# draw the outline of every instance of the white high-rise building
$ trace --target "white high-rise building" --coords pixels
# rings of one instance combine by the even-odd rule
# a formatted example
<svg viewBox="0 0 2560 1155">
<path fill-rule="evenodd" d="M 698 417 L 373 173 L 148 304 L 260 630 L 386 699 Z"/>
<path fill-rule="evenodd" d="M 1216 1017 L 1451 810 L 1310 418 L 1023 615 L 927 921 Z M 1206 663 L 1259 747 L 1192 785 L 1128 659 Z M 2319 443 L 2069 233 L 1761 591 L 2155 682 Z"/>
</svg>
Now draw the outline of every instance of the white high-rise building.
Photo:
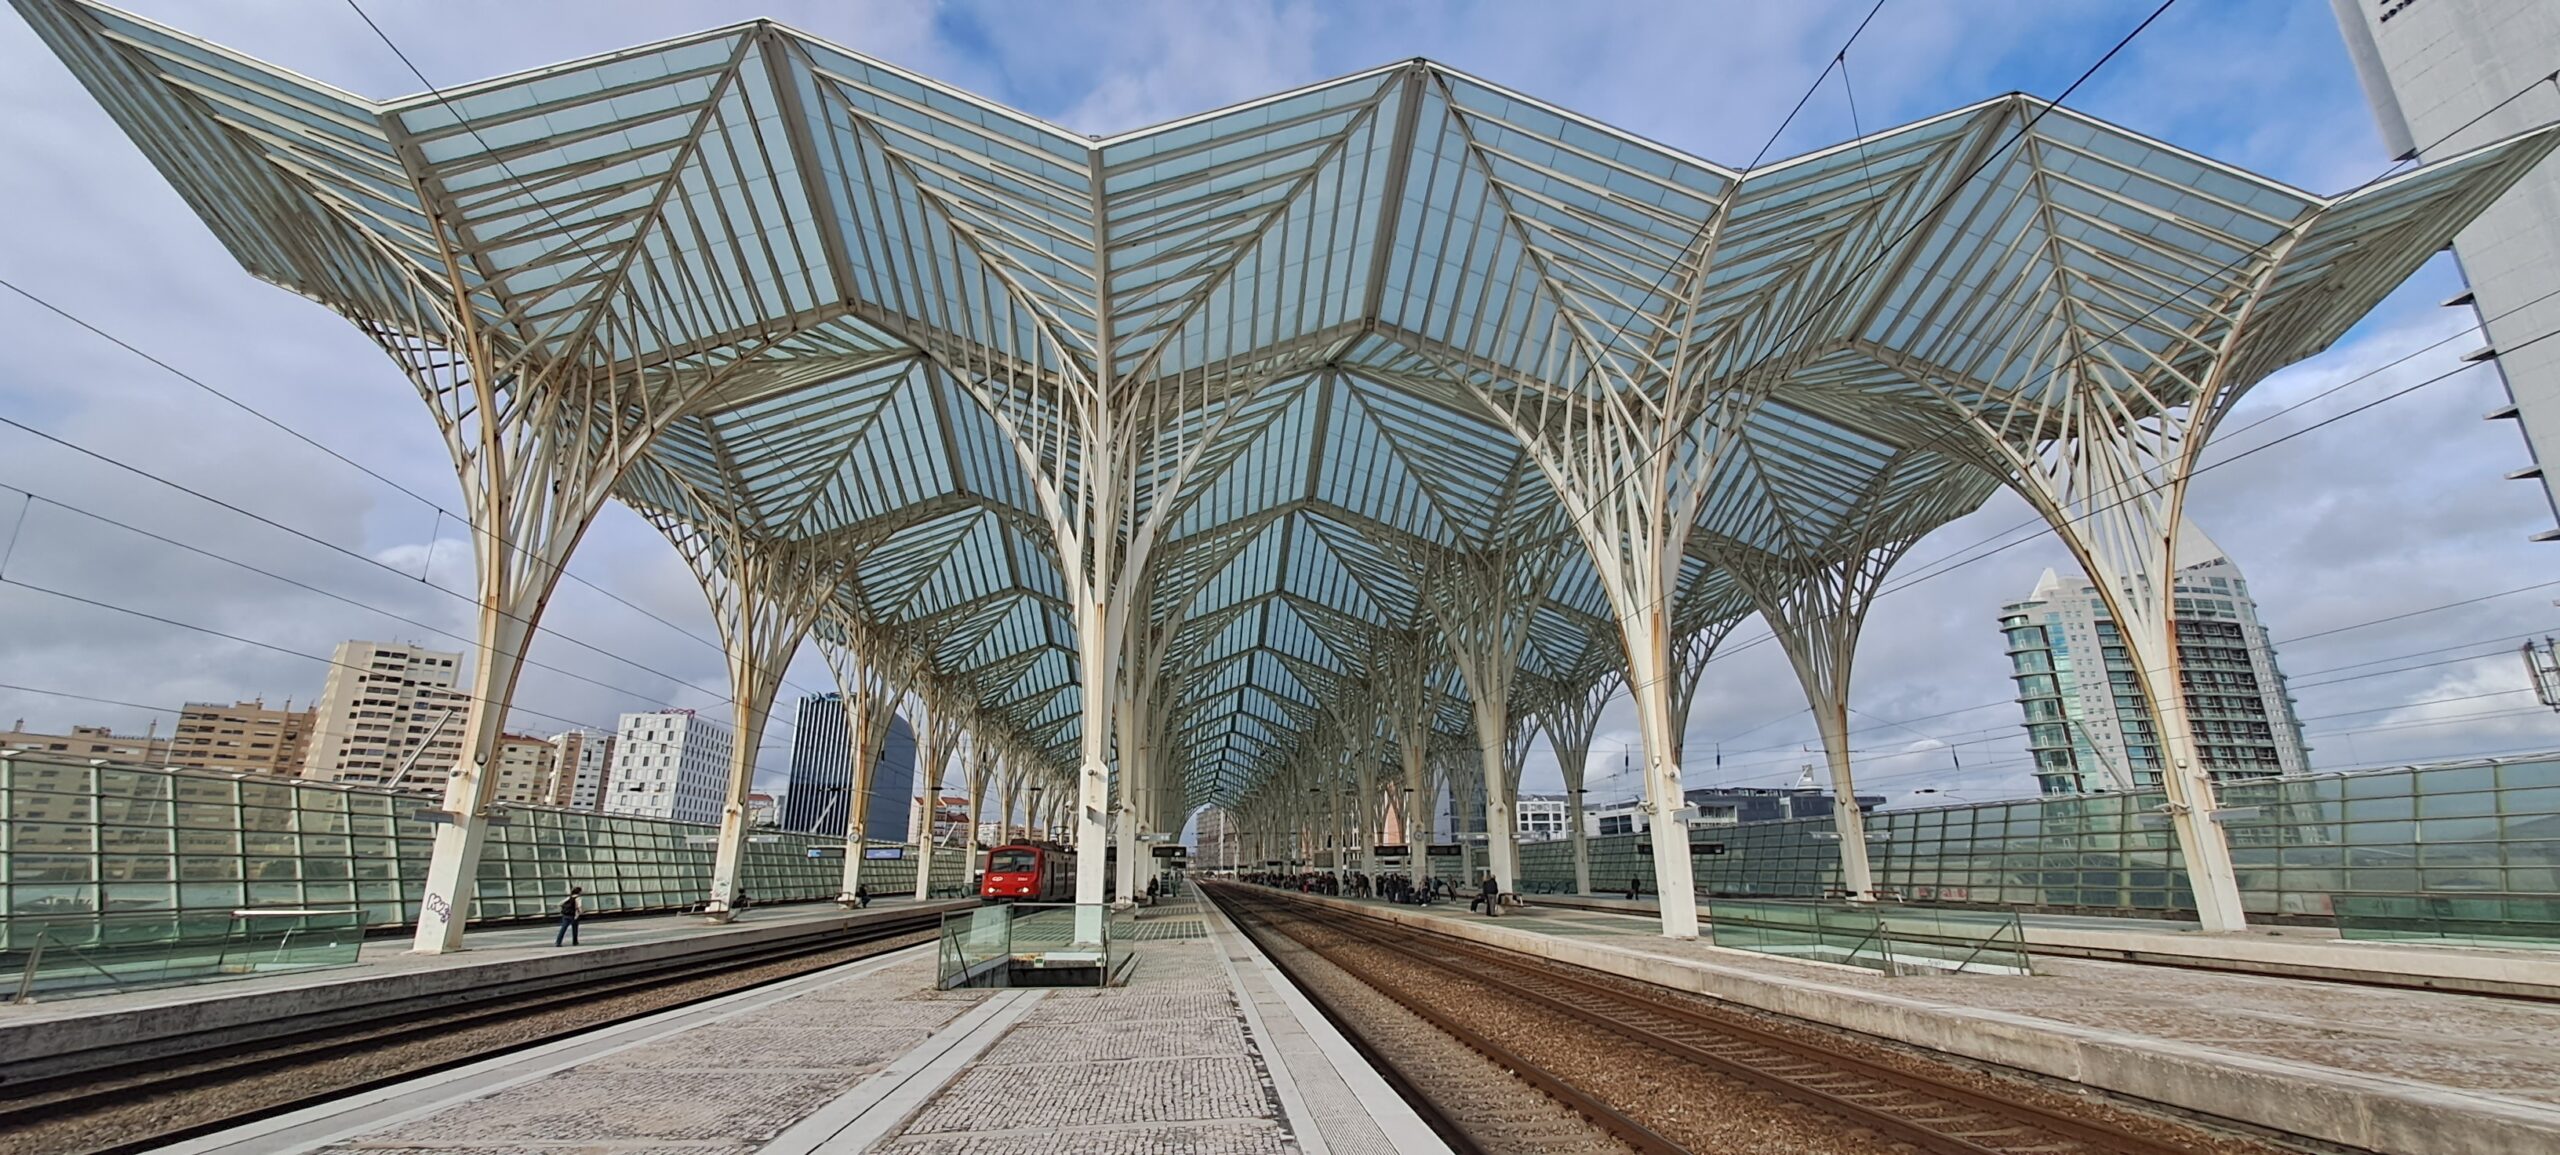
<svg viewBox="0 0 2560 1155">
<path fill-rule="evenodd" d="M 469 694 L 455 687 L 462 655 L 403 644 L 351 640 L 338 645 L 311 726 L 303 777 L 313 781 L 382 785 L 396 781 L 401 789 L 440 794 L 462 754 L 471 703 Z"/>
<path fill-rule="evenodd" d="M 2040 788 L 2046 795 L 2159 786 L 2161 753 L 2153 715 L 2142 693 L 2136 669 L 2096 588 L 2083 578 L 2066 581 L 2048 568 L 2027 600 L 2003 606 L 2001 620 Z M 2173 597 L 2173 621 L 2187 715 L 2203 766 L 2217 779 L 2306 773 L 2307 747 L 2272 646 L 2239 569 L 2192 523 L 2182 529 Z"/>
<path fill-rule="evenodd" d="M 615 738 L 609 786 L 604 792 L 605 812 L 701 823 L 718 823 L 726 800 L 726 784 L 733 739 L 730 727 L 686 709 L 622 714 Z"/>
<path fill-rule="evenodd" d="M 616 736 L 585 730 L 574 730 L 551 736 L 549 740 L 555 751 L 554 767 L 549 804 L 586 811 L 597 811 L 615 751 Z"/>
<path fill-rule="evenodd" d="M 2550 79 L 2560 60 L 2560 3 L 2553 0 L 2330 0 L 2387 146 L 2394 158 L 2441 159 L 2560 119 L 2560 88 Z M 2491 355 L 2505 378 L 2512 404 L 2487 416 L 2519 420 L 2528 451 L 2507 476 L 2540 484 L 2560 515 L 2560 479 L 2544 469 L 2560 470 L 2560 340 L 2540 340 L 2560 327 L 2560 163 L 2545 162 L 2522 179 L 2457 237 L 2455 251 L 2471 291 L 2447 304 L 2470 304 L 2484 320 Z M 2534 535 L 2536 540 L 2560 540 L 2560 527 Z"/>
</svg>

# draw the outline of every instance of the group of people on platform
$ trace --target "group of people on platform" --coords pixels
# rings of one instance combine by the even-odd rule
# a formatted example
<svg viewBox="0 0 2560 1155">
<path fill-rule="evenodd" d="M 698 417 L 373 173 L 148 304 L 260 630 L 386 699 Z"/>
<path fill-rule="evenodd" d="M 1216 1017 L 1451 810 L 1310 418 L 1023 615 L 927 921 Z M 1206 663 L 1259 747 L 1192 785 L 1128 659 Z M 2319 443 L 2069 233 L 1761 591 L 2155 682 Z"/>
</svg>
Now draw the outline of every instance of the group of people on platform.
<svg viewBox="0 0 2560 1155">
<path fill-rule="evenodd" d="M 1249 883 L 1325 896 L 1376 899 L 1407 905 L 1428 905 L 1436 901 L 1458 902 L 1460 891 L 1452 881 L 1444 878 L 1418 878 L 1401 872 L 1264 872 L 1244 872 L 1239 878 Z M 1489 915 L 1498 916 L 1502 895 L 1494 876 L 1486 872 L 1472 892 L 1468 904 L 1469 910 L 1481 909 Z"/>
</svg>

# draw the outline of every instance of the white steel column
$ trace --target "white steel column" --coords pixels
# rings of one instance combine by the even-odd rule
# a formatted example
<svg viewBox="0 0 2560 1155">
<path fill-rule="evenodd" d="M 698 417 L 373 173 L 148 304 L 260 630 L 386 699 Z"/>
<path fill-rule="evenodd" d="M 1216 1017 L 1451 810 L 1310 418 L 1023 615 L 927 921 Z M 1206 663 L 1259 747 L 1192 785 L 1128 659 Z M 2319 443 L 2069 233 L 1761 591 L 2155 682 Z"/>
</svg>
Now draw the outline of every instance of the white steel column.
<svg viewBox="0 0 2560 1155">
<path fill-rule="evenodd" d="M 468 259 L 448 244 L 444 254 L 457 299 L 445 302 L 409 297 L 410 316 L 365 322 L 362 327 L 407 373 L 438 421 L 460 484 L 476 561 L 476 612 L 470 710 L 463 727 L 462 753 L 447 782 L 413 940 L 414 950 L 434 954 L 461 949 L 496 783 L 494 769 L 506 718 L 532 635 L 572 552 L 622 475 L 700 392 L 719 382 L 717 374 L 644 379 L 636 366 L 606 357 L 600 367 L 538 361 L 482 331 L 483 315 L 458 299 Z M 449 232 L 440 212 L 429 210 L 439 237 Z"/>
<path fill-rule="evenodd" d="M 1779 558 L 1725 542 L 1715 551 L 1777 637 L 1806 694 L 1823 743 L 1833 792 L 1834 829 L 1840 839 L 1841 889 L 1854 901 L 1873 901 L 1875 886 L 1861 809 L 1857 802 L 1848 733 L 1848 716 L 1855 651 L 1865 616 L 1888 571 L 1928 529 L 1957 515 L 1973 490 L 1968 477 L 1953 475 L 1964 485 L 1925 488 L 1908 500 L 1887 506 L 1876 498 L 1899 479 L 1900 467 L 1916 455 L 1906 451 L 1905 459 L 1877 471 L 1871 496 L 1853 505 L 1853 519 L 1824 550 L 1828 557 Z"/>
<path fill-rule="evenodd" d="M 1452 554 L 1433 559 L 1421 576 L 1425 599 L 1469 692 L 1483 790 L 1490 871 L 1501 891 L 1516 891 L 1517 868 L 1512 793 L 1513 775 L 1506 756 L 1510 730 L 1509 699 L 1517 667 L 1528 644 L 1531 619 L 1552 585 L 1561 553 L 1545 543 L 1502 542 L 1481 553 Z"/>
<path fill-rule="evenodd" d="M 915 730 L 916 752 L 915 775 L 920 815 L 913 834 L 917 850 L 913 895 L 920 902 L 930 897 L 931 874 L 935 853 L 933 827 L 938 814 L 949 761 L 958 746 L 963 727 L 957 714 L 918 694 L 911 694 L 911 715 L 922 715 L 921 724 L 911 722 Z"/>
<path fill-rule="evenodd" d="M 1623 674 L 1612 668 L 1586 687 L 1557 699 L 1542 711 L 1540 722 L 1558 762 L 1566 790 L 1568 832 L 1577 894 L 1591 894 L 1592 884 L 1585 810 L 1585 785 L 1591 744 L 1603 709 L 1623 685 Z"/>
<path fill-rule="evenodd" d="M 877 765 L 894 717 L 892 707 L 896 697 L 879 665 L 866 660 L 848 645 L 828 640 L 827 634 L 831 622 L 821 624 L 818 647 L 830 670 L 847 714 L 847 734 L 850 763 L 846 799 L 845 851 L 838 903 L 856 902 L 868 839 L 868 821 Z"/>
<path fill-rule="evenodd" d="M 748 837 L 747 797 L 753 790 L 757 756 L 768 717 L 793 655 L 848 569 L 843 555 L 814 542 L 772 542 L 750 537 L 736 517 L 721 517 L 702 527 L 663 511 L 652 511 L 649 517 L 676 547 L 701 584 L 719 632 L 729 671 L 733 726 L 730 766 L 706 913 L 719 922 L 733 917 Z"/>
</svg>

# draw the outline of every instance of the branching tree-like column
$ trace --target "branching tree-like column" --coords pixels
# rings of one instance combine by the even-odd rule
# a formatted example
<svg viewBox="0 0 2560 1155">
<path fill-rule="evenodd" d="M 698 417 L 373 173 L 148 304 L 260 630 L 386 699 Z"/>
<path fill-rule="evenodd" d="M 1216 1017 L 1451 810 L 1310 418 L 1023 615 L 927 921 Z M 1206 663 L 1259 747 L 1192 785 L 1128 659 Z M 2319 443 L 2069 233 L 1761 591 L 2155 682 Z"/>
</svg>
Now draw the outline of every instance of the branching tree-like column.
<svg viewBox="0 0 2560 1155">
<path fill-rule="evenodd" d="M 1528 645 L 1531 619 L 1551 587 L 1560 558 L 1558 551 L 1541 544 L 1502 544 L 1486 551 L 1443 555 L 1430 565 L 1422 582 L 1426 602 L 1468 690 L 1483 787 L 1491 872 L 1502 891 L 1516 890 L 1517 864 L 1513 794 L 1516 776 L 1506 755 L 1510 731 L 1509 700 L 1517 667 Z"/>
<path fill-rule="evenodd" d="M 1354 786 L 1356 803 L 1358 868 L 1365 872 L 1374 870 L 1377 864 L 1371 859 L 1375 848 L 1382 840 L 1382 799 L 1377 777 L 1378 769 L 1383 759 L 1388 723 L 1383 705 L 1372 697 L 1363 696 L 1359 701 L 1345 704 L 1345 714 L 1357 718 L 1354 758 Z"/>
<path fill-rule="evenodd" d="M 1433 647 L 1421 631 L 1381 632 L 1371 666 L 1371 683 L 1379 692 L 1379 698 L 1402 769 L 1403 784 L 1398 793 L 1399 826 L 1408 846 L 1409 861 L 1419 879 L 1432 836 L 1431 797 L 1427 759 L 1440 699 L 1433 682 Z"/>
<path fill-rule="evenodd" d="M 1623 675 L 1613 669 L 1580 691 L 1560 696 L 1540 712 L 1539 722 L 1558 761 L 1567 796 L 1568 824 L 1576 894 L 1590 894 L 1592 885 L 1585 815 L 1585 782 L 1590 749 L 1603 709 L 1623 685 Z"/>
<path fill-rule="evenodd" d="M 460 950 L 496 786 L 495 767 L 504 725 L 531 637 L 573 549 L 606 501 L 615 482 L 687 405 L 691 392 L 649 382 L 635 366 L 614 362 L 594 370 L 529 366 L 483 330 L 477 311 L 456 307 L 434 310 L 412 300 L 418 314 L 402 325 L 369 325 L 368 332 L 407 372 L 437 419 L 460 483 L 477 569 L 470 709 L 462 727 L 460 758 L 448 779 L 412 946 L 422 953 Z"/>
<path fill-rule="evenodd" d="M 1463 819 L 1481 763 L 1481 747 L 1471 733 L 1457 736 L 1438 734 L 1428 750 L 1425 807 L 1435 825 L 1438 819 L 1436 803 L 1444 792 L 1451 802 L 1449 840 L 1460 847 L 1460 873 L 1466 881 L 1473 881 L 1474 861 L 1471 842 L 1464 836 Z"/>
<path fill-rule="evenodd" d="M 1887 542 L 1847 560 L 1795 566 L 1758 560 L 1733 564 L 1783 648 L 1808 698 L 1825 750 L 1834 800 L 1832 811 L 1840 844 L 1841 888 L 1851 900 L 1872 901 L 1874 887 L 1861 811 L 1855 792 L 1847 717 L 1854 652 L 1864 615 L 1886 572 L 1916 538 Z"/>
<path fill-rule="evenodd" d="M 1969 451 L 2040 513 L 2088 573 L 2127 650 L 2159 734 L 2162 789 L 2204 931 L 2233 932 L 2247 925 L 2230 850 L 2214 814 L 2219 804 L 2188 719 L 2175 642 L 2173 602 L 2178 542 L 2190 480 L 2211 433 L 2266 364 L 2233 375 L 2234 352 L 2253 331 L 2253 315 L 2294 246 L 2320 214 L 2306 213 L 2276 237 L 2180 291 L 2179 328 L 2139 317 L 2127 323 L 2060 292 L 2033 318 L 2004 314 L 2000 328 L 1948 333 L 1944 341 L 1980 340 L 1975 352 L 1962 356 L 1932 347 L 1901 351 L 1861 342 L 1858 349 L 1925 388 L 1967 430 Z M 2066 210 L 2056 205 L 2041 140 L 2030 139 L 2025 154 L 2042 245 L 2058 247 Z M 2407 244 L 2412 234 L 2372 237 L 2377 255 Z M 1954 372 L 1943 366 L 1982 362 L 1987 375 Z M 2138 340 L 2116 336 L 2128 326 L 2141 329 Z M 1940 332 L 1924 317 L 1922 332 Z"/>
<path fill-rule="evenodd" d="M 922 715 L 922 724 L 916 724 L 916 778 L 919 794 L 920 816 L 915 838 L 917 853 L 913 898 L 922 902 L 930 897 L 931 873 L 935 855 L 934 825 L 939 815 L 943 783 L 950 759 L 956 751 L 963 731 L 962 721 L 956 710 L 945 708 L 938 697 L 931 699 L 915 692 L 909 700 L 915 704 L 909 716 Z"/>
<path fill-rule="evenodd" d="M 1142 888 L 1138 858 L 1143 849 L 1139 835 L 1158 821 L 1153 812 L 1162 768 L 1158 754 L 1169 737 L 1174 714 L 1171 687 L 1166 662 L 1185 623 L 1186 598 L 1155 620 L 1131 623 L 1124 636 L 1129 651 L 1121 667 L 1118 713 L 1119 795 L 1116 813 L 1120 848 L 1119 873 L 1115 880 L 1119 906 L 1129 906 Z M 1144 593 L 1152 598 L 1152 582 Z"/>
<path fill-rule="evenodd" d="M 890 665 L 880 658 L 869 658 L 857 647 L 861 632 L 839 613 L 823 616 L 816 632 L 821 655 L 825 659 L 847 714 L 850 766 L 846 797 L 845 855 L 838 903 L 856 903 L 868 840 L 868 825 L 877 766 L 895 720 L 894 705 L 902 693 L 889 676 Z"/>
<path fill-rule="evenodd" d="M 1691 332 L 1705 278 L 1704 252 L 1686 253 L 1675 311 L 1676 353 L 1667 363 L 1645 358 L 1635 371 L 1588 333 L 1576 338 L 1578 389 L 1502 387 L 1471 377 L 1482 403 L 1518 438 L 1554 486 L 1569 521 L 1585 543 L 1620 630 L 1628 661 L 1626 675 L 1647 757 L 1643 782 L 1665 936 L 1694 939 L 1698 926 L 1686 828 L 1673 815 L 1682 807 L 1680 710 L 1674 706 L 1675 606 L 1688 542 L 1711 490 L 1718 462 L 1734 443 L 1753 403 L 1750 391 L 1712 380 Z"/>
<path fill-rule="evenodd" d="M 514 329 L 497 323 L 463 287 L 481 277 L 469 240 L 448 220 L 440 187 L 422 181 L 429 225 L 443 258 L 441 296 L 417 283 L 394 300 L 370 306 L 358 324 L 408 375 L 435 417 L 460 484 L 478 571 L 471 709 L 463 725 L 460 759 L 449 778 L 413 944 L 422 953 L 460 949 L 496 783 L 494 764 L 529 640 L 575 546 L 621 479 L 663 432 L 725 379 L 718 371 L 680 371 L 605 351 L 646 346 L 620 308 L 601 308 L 557 348 L 525 343 Z M 680 279 L 662 288 L 688 297 L 701 288 Z M 613 300 L 625 291 L 618 281 L 600 297 Z"/>
<path fill-rule="evenodd" d="M 972 735 L 972 754 L 967 775 L 969 800 L 966 835 L 962 841 L 965 856 L 962 874 L 964 887 L 977 872 L 981 862 L 979 836 L 984 808 L 1001 764 L 995 743 L 990 736 L 982 733 Z M 974 890 L 963 893 L 975 895 Z"/>
<path fill-rule="evenodd" d="M 1509 729 L 1503 744 L 1504 796 L 1512 813 L 1509 821 L 1500 829 L 1488 829 L 1489 842 L 1497 841 L 1503 844 L 1517 874 L 1521 870 L 1520 843 L 1518 831 L 1517 802 L 1528 756 L 1535 746 L 1541 731 L 1540 715 L 1535 711 L 1516 712 L 1508 719 Z"/>
<path fill-rule="evenodd" d="M 732 710 L 732 750 L 706 914 L 722 922 L 732 917 L 748 836 L 747 798 L 753 791 L 757 756 L 769 714 L 792 658 L 846 573 L 845 553 L 828 543 L 771 541 L 749 535 L 739 517 L 714 515 L 704 524 L 655 510 L 648 516 L 675 546 L 704 589 L 728 664 Z"/>
</svg>

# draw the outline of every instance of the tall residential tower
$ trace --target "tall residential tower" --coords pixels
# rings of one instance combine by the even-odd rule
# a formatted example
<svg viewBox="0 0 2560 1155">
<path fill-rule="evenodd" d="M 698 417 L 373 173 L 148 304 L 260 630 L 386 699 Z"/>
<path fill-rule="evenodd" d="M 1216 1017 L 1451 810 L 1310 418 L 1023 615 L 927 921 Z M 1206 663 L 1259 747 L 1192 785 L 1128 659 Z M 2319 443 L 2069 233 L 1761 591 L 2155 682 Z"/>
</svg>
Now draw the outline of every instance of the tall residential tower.
<svg viewBox="0 0 2560 1155">
<path fill-rule="evenodd" d="M 2142 696 L 2135 669 L 2095 588 L 2079 577 L 2066 582 L 2048 568 L 2027 600 L 2004 606 L 2001 618 L 2039 787 L 2045 795 L 2159 786 L 2161 765 L 2154 718 Z M 2179 541 L 2180 566 L 2173 595 L 2180 676 L 2199 755 L 2215 778 L 2259 777 L 2307 771 L 2307 749 L 2273 649 L 2239 570 L 2210 540 L 2190 526 Z"/>
<path fill-rule="evenodd" d="M 313 781 L 393 786 L 424 793 L 440 793 L 463 755 L 462 742 L 471 704 L 469 695 L 455 686 L 462 655 L 403 644 L 350 640 L 338 646 L 312 721 L 302 776 Z"/>
</svg>

